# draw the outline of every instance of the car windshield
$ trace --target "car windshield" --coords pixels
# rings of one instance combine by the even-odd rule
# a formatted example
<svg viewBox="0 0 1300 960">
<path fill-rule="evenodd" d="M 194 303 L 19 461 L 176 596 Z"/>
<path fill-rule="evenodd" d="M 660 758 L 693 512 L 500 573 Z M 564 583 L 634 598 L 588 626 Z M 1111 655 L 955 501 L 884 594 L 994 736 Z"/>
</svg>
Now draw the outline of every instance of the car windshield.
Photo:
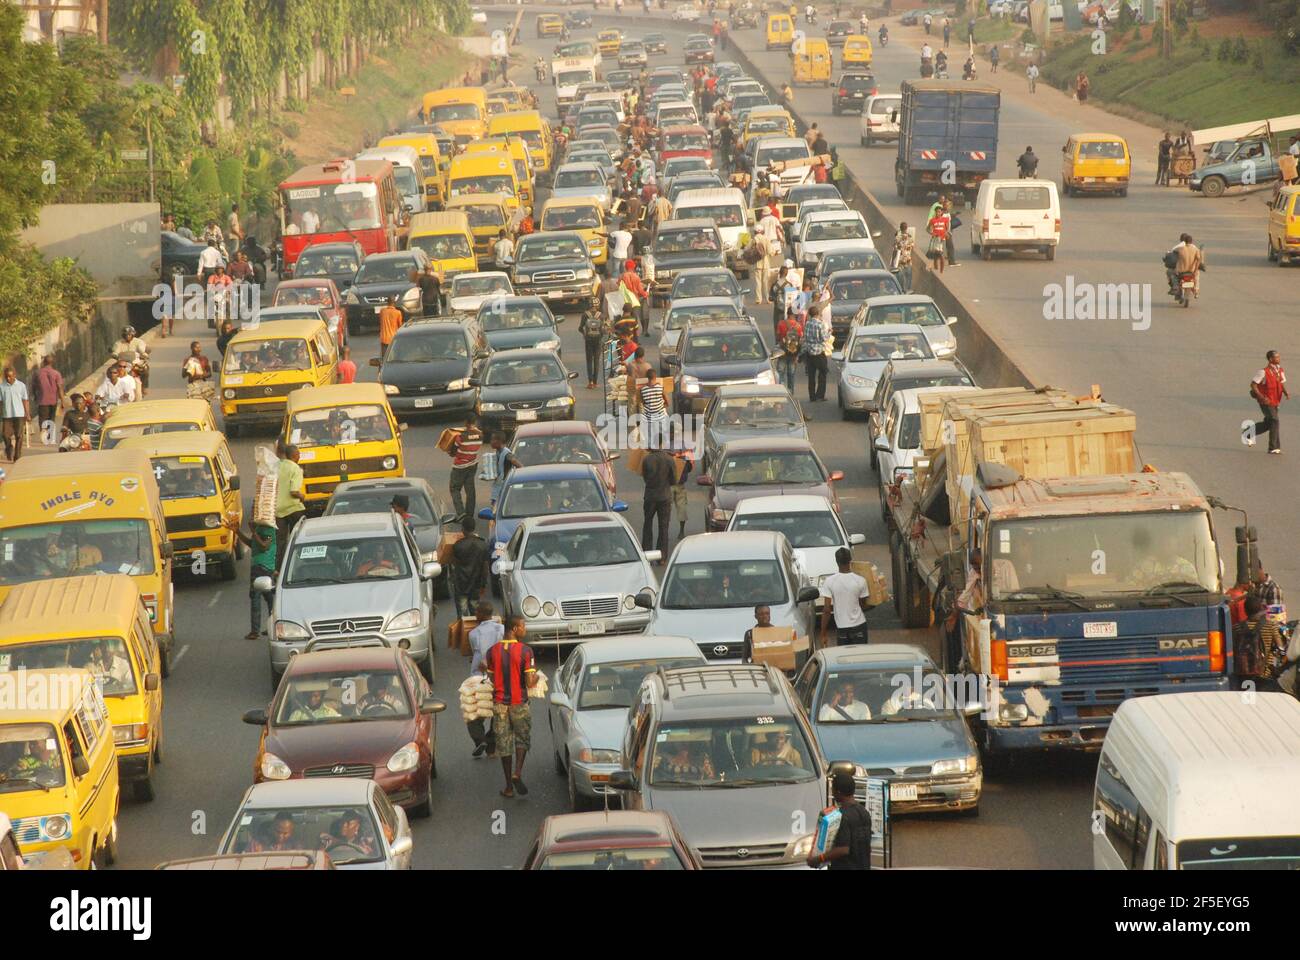
<svg viewBox="0 0 1300 960">
<path fill-rule="evenodd" d="M 831 281 L 832 299 L 838 301 L 862 301 L 875 296 L 892 295 L 902 292 L 892 274 L 876 277 L 858 277 Z"/>
<path fill-rule="evenodd" d="M 410 247 L 424 251 L 432 260 L 457 259 L 467 259 L 473 256 L 472 247 L 467 237 L 462 234 L 441 234 L 443 235 L 420 236 L 410 239 Z M 489 213 L 489 208 L 469 208 L 466 212 L 483 212 L 486 217 Z M 486 223 L 490 224 L 490 217 Z"/>
<path fill-rule="evenodd" d="M 683 218 L 699 218 L 713 220 L 718 227 L 729 227 L 744 226 L 746 212 L 744 206 L 738 203 L 729 204 L 691 205 L 682 207 L 679 213 Z"/>
<path fill-rule="evenodd" d="M 296 544 L 291 555 L 286 560 L 287 570 L 283 585 L 291 587 L 346 583 L 365 582 L 378 578 L 398 579 L 408 577 L 408 566 L 405 552 L 400 542 L 392 536 L 361 539 L 343 539 Z"/>
<path fill-rule="evenodd" d="M 101 443 L 101 449 L 113 449 L 123 440 L 131 437 L 156 435 L 174 432 L 191 432 L 200 430 L 199 424 L 185 421 L 176 422 L 140 423 L 111 427 L 104 433 Z"/>
<path fill-rule="evenodd" d="M 861 90 L 873 88 L 877 85 L 874 77 L 861 75 L 852 75 L 843 77 L 840 82 L 840 86 L 850 90 Z"/>
<path fill-rule="evenodd" d="M 781 484 L 822 484 L 827 479 L 813 453 L 806 451 L 784 451 L 780 452 L 727 453 L 721 464 L 718 479 L 719 485 L 734 486 Z"/>
<path fill-rule="evenodd" d="M 529 535 L 524 548 L 521 565 L 524 570 L 536 570 L 629 564 L 640 561 L 640 553 L 623 527 L 616 525 L 608 525 L 595 528 L 575 529 L 551 529 L 535 528 Z"/>
<path fill-rule="evenodd" d="M 474 276 L 462 274 L 453 279 L 450 295 L 453 299 L 462 297 L 487 296 L 495 294 L 509 295 L 513 292 L 508 277 L 501 275 L 482 275 Z"/>
<path fill-rule="evenodd" d="M 303 410 L 291 417 L 289 443 L 305 448 L 346 444 L 387 441 L 393 439 L 393 430 L 386 410 L 377 404 L 355 404 L 355 405 Z"/>
<path fill-rule="evenodd" d="M 582 205 L 578 206 L 547 207 L 542 218 L 541 227 L 542 231 L 598 228 L 602 225 L 599 208 L 591 205 Z"/>
<path fill-rule="evenodd" d="M 815 221 L 809 224 L 803 237 L 807 241 L 816 241 L 865 238 L 868 234 L 865 225 L 859 218 L 849 219 Z M 896 293 L 896 288 L 888 292 Z"/>
<path fill-rule="evenodd" d="M 891 393 L 903 390 L 914 389 L 923 389 L 939 387 L 974 386 L 969 377 L 957 374 L 947 374 L 945 375 L 924 375 L 912 376 L 902 375 L 893 377 L 890 387 Z"/>
<path fill-rule="evenodd" d="M 395 670 L 382 669 L 369 671 L 339 671 L 293 674 L 286 678 L 273 721 L 277 726 L 340 723 L 382 719 L 409 718 L 412 714 L 410 702 Z"/>
<path fill-rule="evenodd" d="M 278 307 L 303 305 L 308 306 L 332 306 L 332 298 L 327 287 L 322 285 L 300 286 L 293 286 L 283 283 L 277 287 L 273 300 L 272 306 Z M 315 315 L 306 311 L 293 314 L 297 316 L 310 316 Z M 262 319 L 267 319 L 264 313 Z"/>
<path fill-rule="evenodd" d="M 53 725 L 46 723 L 0 723 L 0 793 L 13 793 L 37 789 L 63 787 L 67 781 L 57 735 Z"/>
<path fill-rule="evenodd" d="M 507 304 L 498 298 L 485 303 L 480 309 L 478 318 L 485 331 L 546 328 L 554 326 L 555 320 L 549 310 L 541 302 Z"/>
<path fill-rule="evenodd" d="M 733 303 L 715 305 L 678 307 L 670 309 L 665 320 L 665 330 L 676 330 L 684 328 L 691 322 L 702 319 L 708 320 L 735 319 L 742 316 Z"/>
<path fill-rule="evenodd" d="M 596 187 L 605 188 L 605 175 L 598 169 L 566 169 L 557 173 L 554 186 L 560 188 Z"/>
<path fill-rule="evenodd" d="M 369 258 L 362 265 L 355 282 L 359 284 L 392 283 L 409 282 L 412 272 L 418 268 L 415 261 L 406 257 L 385 259 Z"/>
<path fill-rule="evenodd" d="M 555 77 L 556 85 L 563 86 L 575 85 L 591 79 L 591 70 L 581 69 L 583 70 L 568 70 L 560 71 Z"/>
<path fill-rule="evenodd" d="M 824 255 L 820 268 L 821 275 L 827 277 L 840 270 L 861 269 L 884 269 L 883 260 L 875 250 L 863 250 L 850 253 L 828 253 Z"/>
<path fill-rule="evenodd" d="M 496 387 L 565 381 L 566 377 L 558 362 L 546 356 L 518 359 L 498 358 L 491 361 L 484 379 L 484 386 Z"/>
<path fill-rule="evenodd" d="M 299 257 L 294 267 L 294 277 L 302 277 L 347 274 L 354 274 L 360 266 L 360 261 L 355 254 L 349 252 L 343 253 L 317 253 L 308 248 Z"/>
<path fill-rule="evenodd" d="M 159 491 L 159 495 L 162 500 L 215 497 L 217 493 L 214 477 L 209 459 L 203 456 L 164 456 L 151 458 Z"/>
<path fill-rule="evenodd" d="M 680 871 L 685 869 L 673 848 L 666 846 L 644 846 L 620 847 L 615 845 L 593 850 L 567 851 L 547 854 L 537 869 L 549 870 L 636 871 L 642 870 Z"/>
<path fill-rule="evenodd" d="M 499 193 L 515 196 L 515 180 L 512 174 L 502 174 L 462 177 L 452 180 L 450 186 L 450 196 L 456 196 Z"/>
<path fill-rule="evenodd" d="M 737 515 L 734 524 L 730 529 L 744 531 L 763 531 L 783 533 L 793 548 L 823 548 L 845 546 L 845 540 L 838 523 L 830 510 L 823 511 L 775 514 L 759 513 Z"/>
<path fill-rule="evenodd" d="M 539 234 L 525 238 L 520 242 L 516 250 L 516 264 L 528 262 L 540 262 L 556 260 L 586 259 L 586 250 L 583 240 L 579 237 Z"/>
<path fill-rule="evenodd" d="M 849 362 L 863 362 L 884 361 L 890 359 L 933 359 L 933 354 L 924 336 L 917 334 L 897 334 L 867 335 L 859 334 L 853 339 L 849 355 Z"/>
<path fill-rule="evenodd" d="M 1177 846 L 1177 868 L 1185 870 L 1300 870 L 1300 838 L 1283 836 L 1270 837 L 1258 837 L 1203 839 L 1179 842 Z"/>
<path fill-rule="evenodd" d="M 944 317 L 933 303 L 920 303 L 918 304 L 892 304 L 871 306 L 866 312 L 865 318 L 861 322 L 867 324 L 907 324 L 925 326 L 943 326 L 946 322 Z"/>
<path fill-rule="evenodd" d="M 512 448 L 515 458 L 524 466 L 559 463 L 601 463 L 606 460 L 595 436 L 589 433 L 574 433 L 554 435 L 517 436 Z"/>
<path fill-rule="evenodd" d="M 7 586 L 40 579 L 108 573 L 138 576 L 151 575 L 155 572 L 154 549 L 148 521 L 141 519 L 102 519 L 48 523 L 0 529 L 0 585 Z"/>
<path fill-rule="evenodd" d="M 429 121 L 436 124 L 447 121 L 462 120 L 478 120 L 483 118 L 477 105 L 468 103 L 460 104 L 446 104 L 431 107 L 427 112 Z"/>
<path fill-rule="evenodd" d="M 689 338 L 684 354 L 685 362 L 698 364 L 761 361 L 767 357 L 767 351 L 760 336 L 753 329 L 723 333 L 698 333 Z"/>
<path fill-rule="evenodd" d="M 710 150 L 711 146 L 708 135 L 703 132 L 685 132 L 675 133 L 671 132 L 664 135 L 664 148 L 668 150 Z"/>
<path fill-rule="evenodd" d="M 1218 554 L 1207 513 L 1200 511 L 1078 516 L 997 522 L 990 531 L 989 543 L 998 545 L 986 567 L 992 578 L 991 598 L 1025 601 L 1057 596 L 1063 591 L 1075 596 L 1138 597 L 1166 592 L 1216 593 L 1220 590 Z M 1105 564 L 1099 567 L 1095 558 L 1104 555 Z"/>
<path fill-rule="evenodd" d="M 306 341 L 301 339 L 283 339 L 285 340 L 245 341 L 228 344 L 224 359 L 223 370 L 224 374 L 262 373 L 311 370 L 311 364 Z"/>
<path fill-rule="evenodd" d="M 721 248 L 716 231 L 710 227 L 698 227 L 685 229 L 661 230 L 655 240 L 653 250 L 655 255 L 691 252 L 693 251 L 718 252 Z"/>
<path fill-rule="evenodd" d="M 788 396 L 775 395 L 760 397 L 737 397 L 720 399 L 713 415 L 711 427 L 724 430 L 762 429 L 777 425 L 800 425 L 802 421 L 797 407 Z"/>
<path fill-rule="evenodd" d="M 661 668 L 666 670 L 698 665 L 701 660 L 697 657 L 650 659 L 588 664 L 584 672 L 578 694 L 576 707 L 579 711 L 613 709 L 625 710 L 633 703 L 637 691 L 645 677 Z"/>
<path fill-rule="evenodd" d="M 1079 159 L 1124 159 L 1125 151 L 1123 143 L 1116 141 L 1106 141 L 1102 142 L 1084 142 L 1079 145 Z"/>
<path fill-rule="evenodd" d="M 931 667 L 875 670 L 867 669 L 830 671 L 822 685 L 813 713 L 818 723 L 877 723 L 950 719 L 956 717 L 947 679 Z"/>
<path fill-rule="evenodd" d="M 444 360 L 457 360 L 468 359 L 468 349 L 463 331 L 457 328 L 437 332 L 399 335 L 395 337 L 388 353 L 384 360 L 385 364 L 398 363 L 420 363 Z"/>
<path fill-rule="evenodd" d="M 332 806 L 245 808 L 237 814 L 236 824 L 220 853 L 257 853 L 296 850 L 324 850 L 336 865 L 382 861 L 384 857 L 384 847 L 370 809 L 361 805 Z"/>
<path fill-rule="evenodd" d="M 448 208 L 466 213 L 470 228 L 477 227 L 500 227 L 505 225 L 505 219 L 502 207 L 496 203 L 474 204 L 456 205 Z"/>
<path fill-rule="evenodd" d="M 705 171 L 709 169 L 708 160 L 703 157 L 674 157 L 665 161 L 663 171 L 665 177 L 677 176 L 687 172 L 700 171 Z"/>
<path fill-rule="evenodd" d="M 757 165 L 762 166 L 770 165 L 774 161 L 788 161 L 807 158 L 811 155 L 810 148 L 805 144 L 795 145 L 769 146 L 760 143 L 757 155 Z"/>
<path fill-rule="evenodd" d="M 354 165 L 351 179 L 338 183 L 325 183 L 308 186 L 290 186 L 281 191 L 286 234 L 297 235 L 379 228 L 383 225 L 383 215 L 380 204 L 379 185 L 373 182 L 356 182 Z"/>
<path fill-rule="evenodd" d="M 759 604 L 778 606 L 788 602 L 787 576 L 775 560 L 682 562 L 672 565 L 664 589 L 663 605 L 670 609 L 752 608 Z"/>
<path fill-rule="evenodd" d="M 7 645 L 0 647 L 0 673 L 28 670 L 77 668 L 87 670 L 93 674 L 103 695 L 109 697 L 122 697 L 137 694 L 138 688 L 126 644 L 121 637 L 92 637 Z"/>
<path fill-rule="evenodd" d="M 688 723 L 664 724 L 656 729 L 649 776 L 651 785 L 663 788 L 681 787 L 722 789 L 731 786 L 758 786 L 775 783 L 804 782 L 816 779 L 819 774 L 817 756 L 793 716 L 755 716 L 751 717 Z"/>
<path fill-rule="evenodd" d="M 739 295 L 739 289 L 734 276 L 727 272 L 704 274 L 689 274 L 678 277 L 673 286 L 672 295 L 673 300 L 702 297 L 734 297 Z"/>
<path fill-rule="evenodd" d="M 685 121 L 695 122 L 696 116 L 693 106 L 663 106 L 658 112 L 656 119 L 659 126 Z M 690 147 L 672 148 L 668 149 L 705 149 L 702 147 L 688 146 Z"/>
<path fill-rule="evenodd" d="M 825 184 L 803 184 L 791 188 L 786 197 L 786 203 L 797 205 L 812 199 L 829 199 L 838 200 L 842 199 L 836 187 Z"/>
<path fill-rule="evenodd" d="M 502 518 L 517 519 L 554 513 L 589 512 L 603 512 L 608 508 L 596 479 L 581 477 L 559 480 L 535 481 L 523 481 L 509 485 L 506 490 L 500 512 Z"/>
<path fill-rule="evenodd" d="M 385 513 L 392 509 L 391 502 L 395 494 L 392 489 L 349 491 L 341 493 L 336 491 L 329 502 L 327 515 L 340 515 L 364 513 Z M 432 507 L 424 495 L 412 489 L 403 489 L 400 494 L 407 497 L 409 503 L 408 511 L 415 526 L 426 526 L 434 523 Z"/>
<path fill-rule="evenodd" d="M 872 101 L 870 108 L 870 113 L 874 115 L 879 114 L 883 115 L 899 110 L 901 106 L 901 99 L 897 98 L 877 98 Z"/>
<path fill-rule="evenodd" d="M 705 176 L 693 172 L 674 179 L 668 190 L 668 198 L 671 203 L 675 203 L 678 197 L 687 190 L 713 188 L 721 188 L 723 184 L 716 174 Z"/>
</svg>

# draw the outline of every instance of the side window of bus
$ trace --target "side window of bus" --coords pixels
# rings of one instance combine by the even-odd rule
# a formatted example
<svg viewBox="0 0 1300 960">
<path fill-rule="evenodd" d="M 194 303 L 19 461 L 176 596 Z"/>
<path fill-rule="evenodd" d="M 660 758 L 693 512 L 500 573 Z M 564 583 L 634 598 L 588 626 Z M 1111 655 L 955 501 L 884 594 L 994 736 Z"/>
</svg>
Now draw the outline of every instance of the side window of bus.
<svg viewBox="0 0 1300 960">
<path fill-rule="evenodd" d="M 1155 834 L 1155 852 L 1154 865 L 1153 869 L 1158 870 L 1166 870 L 1169 868 L 1168 859 L 1168 844 L 1162 833 L 1157 830 Z"/>
<path fill-rule="evenodd" d="M 332 339 L 327 332 L 323 332 L 317 335 L 317 345 L 324 362 L 331 363 L 334 358 L 334 348 Z"/>
<path fill-rule="evenodd" d="M 77 734 L 77 728 L 73 721 L 69 720 L 63 727 L 63 733 L 68 749 L 70 759 L 74 764 L 78 757 L 86 758 L 87 765 L 89 763 L 85 750 Z M 84 709 L 79 709 L 77 714 L 79 722 L 84 715 Z"/>
<path fill-rule="evenodd" d="M 1139 805 L 1136 798 L 1109 756 L 1103 751 L 1099 761 L 1095 801 L 1098 809 L 1103 815 L 1105 836 L 1126 868 L 1134 868 L 1137 843 Z"/>
<path fill-rule="evenodd" d="M 1143 870 L 1148 869 L 1147 863 L 1151 837 L 1151 820 L 1150 816 L 1139 803 L 1136 828 L 1136 838 L 1133 865 L 1134 869 Z"/>
<path fill-rule="evenodd" d="M 324 364 L 319 342 L 317 338 L 312 338 L 309 343 L 312 365 L 318 367 Z"/>
<path fill-rule="evenodd" d="M 152 672 L 154 668 L 154 658 L 155 642 L 152 631 L 147 623 L 143 623 L 137 619 L 133 632 L 133 639 L 138 651 L 142 673 Z"/>
</svg>

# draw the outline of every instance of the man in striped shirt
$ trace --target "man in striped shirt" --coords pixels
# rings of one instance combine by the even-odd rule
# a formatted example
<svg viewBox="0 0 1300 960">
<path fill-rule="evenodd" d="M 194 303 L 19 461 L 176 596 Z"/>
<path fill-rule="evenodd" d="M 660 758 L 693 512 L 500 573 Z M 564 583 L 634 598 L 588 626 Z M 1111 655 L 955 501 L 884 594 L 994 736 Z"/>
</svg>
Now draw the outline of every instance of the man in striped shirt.
<svg viewBox="0 0 1300 960">
<path fill-rule="evenodd" d="M 501 792 L 502 797 L 527 796 L 528 790 L 521 777 L 527 751 L 531 744 L 531 718 L 528 690 L 537 684 L 535 658 L 532 649 L 522 642 L 527 633 L 524 618 L 516 614 L 507 618 L 505 637 L 487 651 L 480 668 L 491 677 L 494 686 L 493 730 L 495 741 L 494 755 L 501 759 L 506 785 Z"/>
<path fill-rule="evenodd" d="M 449 485 L 451 499 L 458 522 L 474 515 L 476 504 L 476 476 L 477 464 L 483 438 L 472 413 L 466 417 L 463 429 L 455 439 L 449 452 L 452 458 Z"/>
<path fill-rule="evenodd" d="M 645 371 L 645 382 L 639 389 L 640 407 L 646 429 L 647 441 L 651 447 L 658 447 L 667 440 L 667 424 L 664 388 L 652 366 Z"/>
</svg>

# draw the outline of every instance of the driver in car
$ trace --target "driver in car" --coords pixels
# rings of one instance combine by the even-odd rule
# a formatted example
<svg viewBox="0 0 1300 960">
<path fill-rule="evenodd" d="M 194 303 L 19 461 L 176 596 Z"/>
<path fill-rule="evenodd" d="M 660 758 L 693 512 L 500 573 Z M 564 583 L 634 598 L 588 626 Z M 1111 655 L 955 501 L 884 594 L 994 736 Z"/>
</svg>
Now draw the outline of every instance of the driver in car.
<svg viewBox="0 0 1300 960">
<path fill-rule="evenodd" d="M 800 752 L 791 745 L 788 731 L 773 731 L 768 734 L 764 742 L 755 746 L 751 752 L 751 766 L 787 765 L 797 767 L 803 766 Z"/>
<path fill-rule="evenodd" d="M 362 562 L 357 569 L 357 576 L 395 576 L 398 572 L 398 568 L 394 559 L 390 554 L 388 545 L 380 541 L 374 545 L 370 559 Z"/>
<path fill-rule="evenodd" d="M 28 779 L 44 784 L 50 784 L 59 781 L 60 763 L 56 751 L 50 748 L 48 738 L 38 738 L 27 742 L 27 752 L 17 758 L 6 770 L 6 777 L 16 779 Z"/>
<path fill-rule="evenodd" d="M 830 699 L 823 701 L 818 714 L 818 722 L 824 722 L 867 720 L 873 719 L 867 703 L 856 700 L 854 683 L 846 679 Z"/>
<path fill-rule="evenodd" d="M 316 719 L 338 718 L 340 714 L 333 706 L 325 702 L 325 695 L 329 685 L 324 682 L 307 682 L 298 685 L 298 693 L 305 696 L 294 706 L 289 715 L 288 722 L 301 722 Z"/>
<path fill-rule="evenodd" d="M 371 707 L 383 707 L 395 713 L 401 713 L 405 710 L 397 685 L 397 679 L 395 675 L 390 674 L 385 676 L 372 678 L 368 685 L 367 692 L 360 700 L 358 704 L 359 711 L 363 714 Z"/>
<path fill-rule="evenodd" d="M 358 813 L 349 811 L 336 820 L 329 833 L 321 833 L 320 838 L 321 848 L 327 852 L 341 846 L 351 847 L 362 852 L 364 856 L 370 857 L 376 855 L 376 841 L 370 831 L 362 831 L 362 817 Z"/>
</svg>

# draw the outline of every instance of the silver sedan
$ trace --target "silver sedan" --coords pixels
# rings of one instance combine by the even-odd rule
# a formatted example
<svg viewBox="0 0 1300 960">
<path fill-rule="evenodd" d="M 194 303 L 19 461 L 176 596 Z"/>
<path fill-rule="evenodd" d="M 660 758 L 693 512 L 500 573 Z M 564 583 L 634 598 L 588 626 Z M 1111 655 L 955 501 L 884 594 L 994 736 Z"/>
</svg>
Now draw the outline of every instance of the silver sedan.
<svg viewBox="0 0 1300 960">
<path fill-rule="evenodd" d="M 839 364 L 839 375 L 837 385 L 837 401 L 842 417 L 847 419 L 856 414 L 867 414 L 867 402 L 874 399 L 878 382 L 887 364 L 893 359 L 933 359 L 934 355 L 924 331 L 918 324 L 880 324 L 851 327 L 844 349 L 833 354 L 831 358 Z"/>
</svg>

